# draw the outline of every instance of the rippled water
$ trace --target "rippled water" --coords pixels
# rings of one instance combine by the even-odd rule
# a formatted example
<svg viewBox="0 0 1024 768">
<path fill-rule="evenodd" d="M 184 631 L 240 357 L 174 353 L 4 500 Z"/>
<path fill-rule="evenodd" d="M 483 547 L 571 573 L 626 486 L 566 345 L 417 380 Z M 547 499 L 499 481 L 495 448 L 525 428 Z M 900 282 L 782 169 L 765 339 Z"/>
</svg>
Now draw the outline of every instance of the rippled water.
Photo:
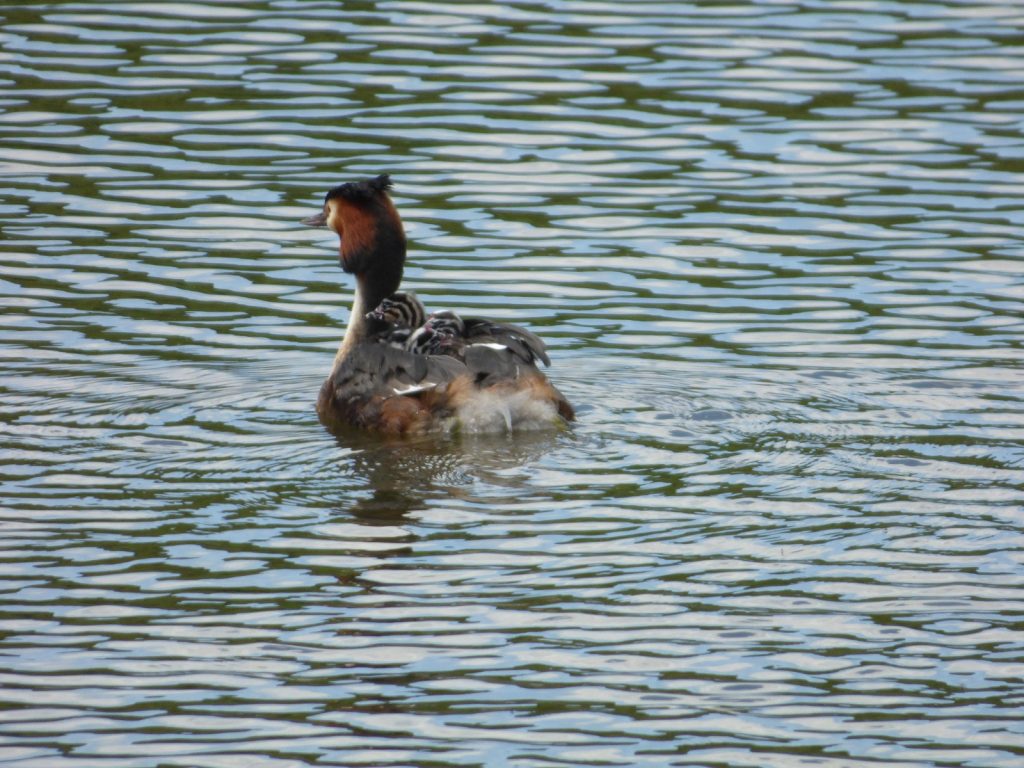
<svg viewBox="0 0 1024 768">
<path fill-rule="evenodd" d="M 577 1 L 503 4 L 252 1 L 12 3 L 0 8 L 0 359 L 0 531 L 0 762 L 26 767 L 381 765 L 979 766 L 1024 766 L 1024 395 L 1021 346 L 1024 341 L 1024 7 L 1015 2 L 615 3 Z M 390 172 L 413 247 L 405 282 L 429 303 L 526 324 L 550 342 L 554 381 L 578 407 L 580 422 L 566 434 L 397 442 L 328 434 L 312 408 L 342 330 L 351 289 L 329 236 L 298 226 L 336 182 Z"/>
</svg>

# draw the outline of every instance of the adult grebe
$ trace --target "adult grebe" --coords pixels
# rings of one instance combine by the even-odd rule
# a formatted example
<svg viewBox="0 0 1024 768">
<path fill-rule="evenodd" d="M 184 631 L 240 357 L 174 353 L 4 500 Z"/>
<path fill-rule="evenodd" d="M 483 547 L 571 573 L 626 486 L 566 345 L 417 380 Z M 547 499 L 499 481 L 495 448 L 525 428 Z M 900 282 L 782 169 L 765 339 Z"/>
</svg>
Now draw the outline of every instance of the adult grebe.
<svg viewBox="0 0 1024 768">
<path fill-rule="evenodd" d="M 331 228 L 340 237 L 340 262 L 344 271 L 355 275 L 356 287 L 350 320 L 330 373 L 320 391 L 316 408 L 327 426 L 346 424 L 388 434 L 420 433 L 432 430 L 486 432 L 553 427 L 575 419 L 571 405 L 537 367 L 534 361 L 549 362 L 542 341 L 524 329 L 480 319 L 445 319 L 442 335 L 452 340 L 456 333 L 450 329 L 461 325 L 457 344 L 428 344 L 397 349 L 393 317 L 376 318 L 384 299 L 396 300 L 406 254 L 406 240 L 400 217 L 387 193 L 392 184 L 386 174 L 375 178 L 342 184 L 327 192 L 322 212 L 303 223 Z M 417 329 L 410 329 L 409 342 Z"/>
</svg>

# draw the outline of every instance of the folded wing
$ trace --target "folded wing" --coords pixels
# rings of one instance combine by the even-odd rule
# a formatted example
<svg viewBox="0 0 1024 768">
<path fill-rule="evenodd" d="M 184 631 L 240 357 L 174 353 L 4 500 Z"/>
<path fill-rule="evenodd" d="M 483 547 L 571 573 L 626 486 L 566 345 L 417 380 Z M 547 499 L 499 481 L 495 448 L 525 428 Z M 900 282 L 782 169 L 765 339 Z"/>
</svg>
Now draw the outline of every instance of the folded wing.
<svg viewBox="0 0 1024 768">
<path fill-rule="evenodd" d="M 499 345 L 506 348 L 525 363 L 532 365 L 539 361 L 546 366 L 551 365 L 544 342 L 534 334 L 523 328 L 509 324 L 500 324 L 478 318 L 464 318 L 466 345 Z"/>
</svg>

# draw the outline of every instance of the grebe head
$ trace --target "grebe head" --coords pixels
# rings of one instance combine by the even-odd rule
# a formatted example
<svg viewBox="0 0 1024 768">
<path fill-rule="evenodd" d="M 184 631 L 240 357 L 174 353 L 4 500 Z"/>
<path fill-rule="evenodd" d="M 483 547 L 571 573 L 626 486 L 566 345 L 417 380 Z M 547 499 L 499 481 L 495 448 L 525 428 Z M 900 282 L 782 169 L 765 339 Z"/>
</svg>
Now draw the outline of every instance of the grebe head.
<svg viewBox="0 0 1024 768">
<path fill-rule="evenodd" d="M 365 306 L 375 307 L 385 297 L 395 292 L 400 285 L 406 253 L 406 239 L 400 218 L 388 194 L 392 186 L 390 178 L 386 173 L 374 178 L 345 183 L 331 189 L 326 194 L 322 211 L 302 222 L 310 226 L 327 226 L 339 236 L 340 263 L 344 271 L 356 275 L 365 294 Z"/>
<path fill-rule="evenodd" d="M 414 354 L 429 355 L 458 354 L 464 345 L 464 340 L 453 328 L 445 326 L 434 329 L 429 322 L 412 332 L 405 345 L 406 349 Z"/>
<path fill-rule="evenodd" d="M 397 292 L 386 298 L 374 309 L 367 314 L 367 318 L 383 322 L 393 326 L 411 329 L 415 329 L 423 325 L 426 319 L 425 309 L 422 303 L 413 292 Z"/>
<path fill-rule="evenodd" d="M 465 335 L 465 323 L 459 315 L 450 310 L 442 310 L 432 313 L 426 320 L 425 327 L 433 331 L 460 337 Z"/>
</svg>

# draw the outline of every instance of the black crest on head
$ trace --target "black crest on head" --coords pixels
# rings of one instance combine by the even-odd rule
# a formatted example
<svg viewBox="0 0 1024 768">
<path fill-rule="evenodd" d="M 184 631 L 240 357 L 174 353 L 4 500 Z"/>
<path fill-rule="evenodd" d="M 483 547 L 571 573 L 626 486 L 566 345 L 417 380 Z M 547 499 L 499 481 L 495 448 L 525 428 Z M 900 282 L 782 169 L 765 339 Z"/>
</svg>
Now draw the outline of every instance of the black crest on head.
<svg viewBox="0 0 1024 768">
<path fill-rule="evenodd" d="M 389 174 L 381 174 L 374 178 L 345 183 L 331 189 L 326 194 L 325 201 L 339 198 L 355 202 L 372 200 L 390 190 L 393 186 Z"/>
</svg>

